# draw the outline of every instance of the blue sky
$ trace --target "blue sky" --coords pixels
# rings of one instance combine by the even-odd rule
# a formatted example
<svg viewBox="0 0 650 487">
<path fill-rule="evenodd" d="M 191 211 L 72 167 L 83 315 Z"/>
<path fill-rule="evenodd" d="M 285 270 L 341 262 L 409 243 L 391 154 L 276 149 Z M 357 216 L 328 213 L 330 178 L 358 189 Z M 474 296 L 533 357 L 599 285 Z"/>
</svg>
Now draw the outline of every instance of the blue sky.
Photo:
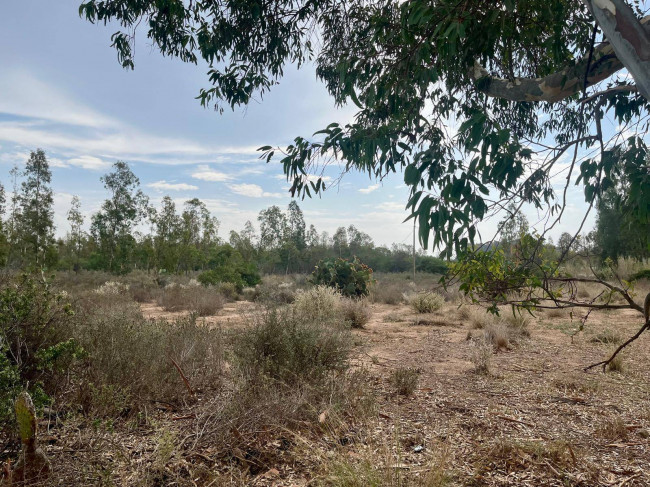
<svg viewBox="0 0 650 487">
<path fill-rule="evenodd" d="M 255 224 L 258 211 L 274 204 L 286 207 L 290 200 L 280 164 L 260 162 L 256 149 L 263 145 L 285 145 L 298 135 L 308 136 L 333 121 L 344 122 L 352 118 L 353 108 L 337 109 L 309 66 L 299 71 L 288 69 L 285 79 L 259 102 L 251 103 L 247 108 L 222 114 L 201 107 L 195 98 L 201 87 L 207 86 L 206 69 L 162 57 L 147 45 L 143 32 L 136 46 L 135 71 L 124 71 L 119 65 L 109 39 L 115 28 L 93 25 L 77 17 L 80 0 L 25 0 L 4 2 L 0 19 L 0 156 L 0 178 L 9 191 L 8 172 L 14 164 L 23 165 L 31 149 L 44 148 L 53 167 L 56 221 L 60 235 L 66 232 L 65 216 L 72 195 L 80 196 L 85 215 L 90 216 L 106 196 L 99 179 L 117 159 L 128 162 L 155 204 L 167 193 L 179 202 L 195 197 L 202 199 L 222 223 L 220 235 L 226 238 L 230 229 L 240 230 L 248 219 Z M 308 222 L 331 234 L 337 226 L 353 224 L 371 235 L 378 244 L 410 243 L 411 223 L 401 223 L 407 215 L 403 208 L 408 195 L 400 173 L 377 182 L 362 174 L 347 174 L 338 186 L 332 186 L 322 197 L 300 202 Z M 556 238 L 561 231 L 575 228 L 585 206 L 580 190 L 572 190 L 564 223 L 550 234 Z M 495 221 L 482 225 L 486 235 L 495 228 Z M 334 167 L 327 175 L 334 178 L 338 175 Z M 537 220 L 535 213 L 527 215 L 532 222 Z"/>
</svg>

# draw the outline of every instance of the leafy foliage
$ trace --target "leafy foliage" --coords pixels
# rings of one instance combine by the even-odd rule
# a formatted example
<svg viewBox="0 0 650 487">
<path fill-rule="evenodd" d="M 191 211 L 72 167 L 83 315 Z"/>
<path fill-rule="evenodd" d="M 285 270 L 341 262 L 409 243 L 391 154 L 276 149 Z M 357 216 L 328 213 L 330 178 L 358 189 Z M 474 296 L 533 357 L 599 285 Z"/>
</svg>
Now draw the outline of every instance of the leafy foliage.
<svg viewBox="0 0 650 487">
<path fill-rule="evenodd" d="M 84 352 L 77 342 L 71 339 L 71 318 L 74 314 L 66 294 L 52 292 L 47 281 L 27 275 L 23 275 L 15 280 L 5 280 L 0 287 L 0 385 L 0 419 L 7 420 L 11 415 L 11 409 L 15 396 L 20 390 L 29 389 L 40 406 L 48 399 L 46 394 L 54 392 L 45 385 L 53 375 L 65 373 L 72 363 L 84 356 Z"/>
<path fill-rule="evenodd" d="M 373 270 L 356 259 L 349 261 L 345 259 L 339 258 L 337 259 L 328 259 L 319 262 L 312 273 L 311 282 L 317 285 L 325 285 L 335 288 L 345 296 L 367 296 L 370 290 L 370 287 L 373 282 L 372 275 Z"/>
<path fill-rule="evenodd" d="M 567 181 L 582 184 L 589 205 L 613 184 L 617 171 L 626 175 L 631 186 L 624 203 L 635 220 L 647 220 L 650 198 L 648 194 L 647 149 L 640 124 L 630 137 L 603 140 L 600 120 L 608 116 L 621 126 L 630 127 L 647 115 L 647 100 L 625 82 L 611 77 L 624 64 L 596 47 L 607 41 L 594 30 L 595 20 L 586 2 L 559 0 L 455 1 L 312 1 L 230 2 L 158 3 L 86 0 L 80 7 L 80 15 L 92 22 L 118 21 L 124 29 L 113 36 L 113 45 L 123 66 L 134 68 L 131 30 L 145 20 L 148 38 L 161 53 L 194 63 L 202 59 L 210 65 L 209 86 L 198 95 L 202 103 L 233 107 L 248 103 L 253 96 L 265 94 L 282 76 L 286 65 L 315 59 L 316 72 L 337 104 L 351 103 L 359 107 L 354 122 L 344 125 L 332 123 L 309 138 L 297 137 L 287 148 L 261 147 L 262 157 L 269 162 L 282 152 L 280 162 L 296 196 L 311 196 L 326 189 L 322 176 L 322 168 L 335 160 L 345 161 L 345 171 L 356 169 L 378 179 L 401 170 L 411 193 L 407 207 L 419 224 L 421 243 L 444 246 L 447 258 L 473 247 L 479 222 L 509 203 L 526 204 L 560 217 L 567 200 L 558 196 L 550 181 L 561 155 L 574 153 Z M 616 88 L 605 96 L 588 96 L 599 89 L 589 84 L 608 78 L 607 88 Z M 547 97 L 552 103 L 534 101 L 565 90 L 563 97 Z M 549 85 L 537 79 L 556 74 L 557 80 Z M 627 3 L 639 15 L 644 15 L 636 1 Z M 508 88 L 503 92 L 493 89 L 501 79 Z M 447 129 L 447 120 L 454 120 L 457 131 Z M 522 93 L 522 85 L 519 78 L 533 87 Z M 590 155 L 591 149 L 602 152 L 599 157 Z"/>
</svg>

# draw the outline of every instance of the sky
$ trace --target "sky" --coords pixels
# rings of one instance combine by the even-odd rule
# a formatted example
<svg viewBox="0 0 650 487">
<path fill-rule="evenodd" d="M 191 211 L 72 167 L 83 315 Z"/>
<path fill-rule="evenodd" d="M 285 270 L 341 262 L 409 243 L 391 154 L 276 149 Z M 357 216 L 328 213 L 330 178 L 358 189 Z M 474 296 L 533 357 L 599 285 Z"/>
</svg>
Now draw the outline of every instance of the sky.
<svg viewBox="0 0 650 487">
<path fill-rule="evenodd" d="M 22 168 L 32 149 L 44 148 L 52 167 L 55 196 L 55 222 L 59 236 L 67 231 L 66 215 L 73 195 L 79 195 L 87 221 L 107 196 L 100 179 L 117 159 L 127 161 L 154 205 L 168 194 L 181 206 L 184 200 L 199 197 L 221 222 L 220 235 L 226 238 L 231 230 L 241 230 L 248 219 L 255 223 L 259 211 L 274 204 L 285 208 L 291 200 L 280 163 L 261 161 L 256 149 L 264 145 L 285 146 L 296 136 L 309 136 L 333 122 L 350 122 L 355 111 L 353 107 L 337 108 L 309 65 L 299 71 L 290 67 L 281 82 L 271 92 L 242 110 L 218 112 L 203 108 L 195 98 L 207 83 L 206 68 L 163 57 L 142 39 L 136 40 L 135 71 L 126 71 L 118 64 L 115 50 L 109 47 L 111 34 L 118 29 L 89 23 L 78 16 L 79 0 L 27 0 L 3 2 L 0 18 L 0 158 L 0 181 L 10 190 L 9 172 L 15 163 Z M 377 244 L 411 243 L 412 223 L 403 223 L 408 192 L 400 172 L 376 182 L 365 174 L 350 173 L 318 198 L 299 200 L 307 223 L 332 234 L 337 227 L 352 225 L 369 234 Z M 549 234 L 556 239 L 561 232 L 575 229 L 586 207 L 580 188 L 571 187 L 564 221 Z M 490 235 L 496 227 L 496 219 L 481 226 L 484 235 Z M 533 223 L 540 215 L 528 210 L 527 217 Z M 326 175 L 334 180 L 339 173 L 334 167 Z M 594 217 L 588 218 L 587 229 L 594 225 Z"/>
</svg>

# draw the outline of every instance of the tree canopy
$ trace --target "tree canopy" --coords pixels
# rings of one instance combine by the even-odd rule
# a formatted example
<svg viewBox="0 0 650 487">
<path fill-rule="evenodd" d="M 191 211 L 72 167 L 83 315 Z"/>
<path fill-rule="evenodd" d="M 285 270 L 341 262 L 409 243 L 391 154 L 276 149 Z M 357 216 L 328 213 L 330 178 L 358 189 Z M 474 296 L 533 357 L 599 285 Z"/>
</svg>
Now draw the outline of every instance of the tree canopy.
<svg viewBox="0 0 650 487">
<path fill-rule="evenodd" d="M 322 179 L 303 176 L 316 173 L 335 158 L 345 160 L 346 170 L 357 169 L 377 178 L 401 170 L 412 192 L 407 207 L 419 222 L 421 243 L 445 246 L 448 253 L 465 250 L 475 239 L 478 223 L 509 204 L 529 204 L 548 213 L 546 229 L 552 228 L 564 211 L 568 185 L 581 183 L 590 209 L 602 193 L 624 178 L 630 185 L 621 207 L 635 219 L 647 219 L 650 213 L 649 174 L 644 134 L 647 111 L 650 34 L 639 4 L 620 0 L 504 0 L 489 2 L 478 0 L 377 0 L 260 0 L 183 2 L 179 0 L 87 0 L 80 7 L 80 15 L 92 22 L 118 22 L 122 28 L 111 37 L 122 66 L 134 68 L 133 45 L 136 28 L 146 29 L 149 40 L 164 55 L 208 65 L 209 85 L 198 94 L 202 104 L 220 109 L 247 104 L 254 96 L 262 96 L 283 77 L 285 65 L 311 63 L 337 104 L 353 103 L 359 107 L 353 123 L 343 126 L 332 124 L 308 138 L 299 136 L 286 148 L 263 147 L 267 162 L 279 155 L 294 194 L 309 196 L 326 188 Z M 603 129 L 601 121 L 608 117 L 619 128 L 612 134 Z M 554 176 L 566 180 L 559 192 L 552 182 Z M 632 76 L 615 77 L 625 67 Z"/>
</svg>

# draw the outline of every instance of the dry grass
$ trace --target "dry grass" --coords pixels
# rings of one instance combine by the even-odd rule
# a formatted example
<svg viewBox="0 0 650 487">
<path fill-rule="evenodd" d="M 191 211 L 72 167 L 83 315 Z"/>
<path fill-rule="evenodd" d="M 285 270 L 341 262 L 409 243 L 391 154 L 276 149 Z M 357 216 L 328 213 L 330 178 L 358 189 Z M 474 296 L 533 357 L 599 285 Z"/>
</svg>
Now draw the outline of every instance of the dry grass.
<svg viewBox="0 0 650 487">
<path fill-rule="evenodd" d="M 393 370 L 389 379 L 392 386 L 396 393 L 403 396 L 409 396 L 413 394 L 417 388 L 419 379 L 419 370 L 407 367 L 400 367 L 394 370 Z"/>
</svg>

